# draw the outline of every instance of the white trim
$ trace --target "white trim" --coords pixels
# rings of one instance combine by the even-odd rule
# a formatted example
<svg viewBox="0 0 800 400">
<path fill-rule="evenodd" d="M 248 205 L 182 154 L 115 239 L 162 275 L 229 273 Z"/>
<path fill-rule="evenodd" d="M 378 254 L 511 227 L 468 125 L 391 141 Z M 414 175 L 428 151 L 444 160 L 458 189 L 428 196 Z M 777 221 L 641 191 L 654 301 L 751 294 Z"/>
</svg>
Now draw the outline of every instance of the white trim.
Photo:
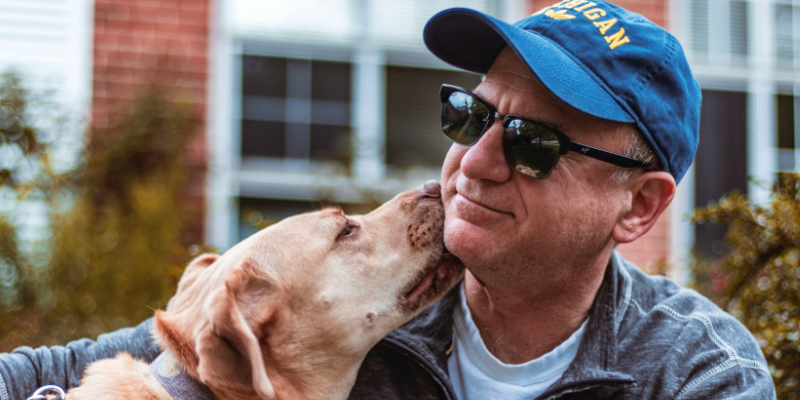
<svg viewBox="0 0 800 400">
<path fill-rule="evenodd" d="M 639 303 L 634 299 L 632 299 L 631 302 L 632 305 L 634 305 L 640 317 L 647 315 L 647 312 L 644 311 Z"/>
<path fill-rule="evenodd" d="M 669 275 L 677 283 L 682 286 L 686 286 L 691 283 L 692 277 L 691 267 L 693 262 L 692 249 L 695 239 L 694 225 L 689 220 L 695 205 L 695 167 L 691 164 L 678 187 L 670 207 L 669 224 L 669 252 L 668 261 L 673 267 Z"/>
<path fill-rule="evenodd" d="M 499 6 L 499 19 L 509 23 L 513 23 L 521 19 L 526 17 L 526 1 L 522 0 L 501 0 Z"/>
<path fill-rule="evenodd" d="M 352 171 L 357 180 L 364 182 L 375 182 L 384 178 L 386 166 L 384 162 L 385 146 L 385 114 L 386 110 L 385 99 L 385 70 L 383 53 L 374 47 L 367 45 L 357 51 L 353 66 L 353 100 L 352 104 L 353 138 L 353 158 Z"/>
<path fill-rule="evenodd" d="M 702 374 L 698 377 L 682 388 L 676 396 L 678 398 L 701 383 L 715 375 L 738 365 L 747 368 L 756 369 L 769 374 L 769 370 L 764 368 L 763 365 L 752 360 L 737 358 L 739 359 L 730 359 L 714 368 Z"/>
<path fill-rule="evenodd" d="M 234 127 L 239 118 L 234 118 L 234 108 L 241 100 L 234 92 L 242 86 L 236 81 L 235 62 L 235 45 L 231 40 L 225 25 L 225 8 L 219 0 L 215 0 L 211 2 L 212 9 L 209 13 L 209 74 L 207 108 L 207 134 L 208 168 L 206 196 L 207 207 L 205 241 L 221 251 L 225 250 L 237 241 L 235 237 L 238 211 L 236 207 L 233 180 L 233 165 L 238 161 L 234 148 L 238 149 Z"/>
<path fill-rule="evenodd" d="M 0 400 L 10 400 L 7 390 L 7 387 L 3 378 L 1 374 L 0 377 Z"/>
<path fill-rule="evenodd" d="M 756 6 L 752 2 L 749 11 L 749 46 L 751 50 L 750 61 L 750 76 L 748 86 L 748 121 L 747 144 L 747 164 L 748 174 L 754 181 L 748 182 L 748 196 L 753 203 L 763 205 L 769 201 L 770 189 L 777 167 L 775 116 L 775 83 L 769 73 L 774 67 L 774 25 L 772 19 L 774 15 L 774 5 L 772 0 L 760 0 Z"/>
<path fill-rule="evenodd" d="M 687 10 L 687 0 L 673 0 L 666 2 L 667 11 L 665 13 L 668 17 L 666 29 L 676 37 L 682 46 L 688 44 L 687 37 L 687 22 L 689 16 Z M 688 52 L 690 50 L 684 47 L 684 52 Z"/>
<path fill-rule="evenodd" d="M 775 117 L 775 83 L 760 77 L 755 77 L 750 81 L 747 100 L 748 113 L 747 134 L 747 164 L 748 176 L 752 179 L 748 183 L 748 198 L 755 204 L 764 205 L 769 202 L 771 186 L 775 179 L 775 173 L 778 169 L 777 160 Z"/>
<path fill-rule="evenodd" d="M 769 374 L 769 368 L 758 361 L 740 357 L 734 348 L 729 345 L 717 334 L 709 317 L 705 315 L 697 313 L 693 313 L 687 316 L 679 313 L 670 307 L 665 305 L 657 305 L 652 309 L 660 311 L 673 319 L 685 324 L 693 319 L 701 322 L 704 326 L 710 338 L 717 346 L 728 354 L 729 359 L 723 363 L 704 373 L 690 382 L 678 393 L 678 397 L 687 391 L 695 387 L 710 377 L 719 373 L 736 365 L 748 368 L 761 370 Z"/>
<path fill-rule="evenodd" d="M 90 0 L 72 0 L 67 10 L 69 14 L 69 32 L 66 38 L 68 52 L 74 54 L 67 58 L 65 68 L 67 78 L 63 84 L 65 99 L 71 106 L 76 106 L 82 120 L 88 123 L 91 116 L 91 106 L 93 82 L 93 62 L 94 2 Z"/>
<path fill-rule="evenodd" d="M 714 18 L 710 16 L 721 15 L 727 16 L 731 15 L 730 0 L 708 0 L 708 44 L 708 63 L 712 65 L 730 65 L 731 61 L 731 43 L 730 38 L 731 18 Z"/>
<path fill-rule="evenodd" d="M 730 359 L 725 362 L 707 371 L 700 376 L 689 383 L 680 390 L 676 396 L 678 398 L 690 390 L 701 384 L 701 383 L 715 375 L 724 371 L 737 365 L 737 361 Z"/>
<path fill-rule="evenodd" d="M 794 170 L 797 172 L 800 172 L 800 99 L 797 97 L 800 97 L 800 82 L 796 82 L 793 88 L 794 116 L 794 137 L 795 159 L 795 166 Z M 800 13 L 800 12 L 795 12 L 796 17 Z M 795 18 L 800 21 L 800 17 Z"/>
</svg>

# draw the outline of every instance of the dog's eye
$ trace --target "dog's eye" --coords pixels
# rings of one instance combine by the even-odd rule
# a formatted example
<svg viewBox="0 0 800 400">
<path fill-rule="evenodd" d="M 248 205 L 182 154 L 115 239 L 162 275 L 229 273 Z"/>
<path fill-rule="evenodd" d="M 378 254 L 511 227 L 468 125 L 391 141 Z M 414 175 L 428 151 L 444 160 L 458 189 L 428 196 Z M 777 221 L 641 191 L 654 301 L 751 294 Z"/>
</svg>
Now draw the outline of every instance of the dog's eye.
<svg viewBox="0 0 800 400">
<path fill-rule="evenodd" d="M 352 225 L 352 224 L 348 222 L 342 230 L 339 235 L 339 238 L 352 236 L 355 232 L 356 225 Z"/>
</svg>

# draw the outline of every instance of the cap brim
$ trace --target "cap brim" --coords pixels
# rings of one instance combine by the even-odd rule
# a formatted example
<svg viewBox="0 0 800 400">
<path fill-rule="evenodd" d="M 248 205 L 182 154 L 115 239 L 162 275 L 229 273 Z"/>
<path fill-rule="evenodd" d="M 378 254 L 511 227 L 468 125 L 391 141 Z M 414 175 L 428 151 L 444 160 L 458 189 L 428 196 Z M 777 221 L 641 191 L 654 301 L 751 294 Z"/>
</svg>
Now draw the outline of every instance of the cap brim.
<svg viewBox="0 0 800 400">
<path fill-rule="evenodd" d="M 582 67 L 578 61 L 552 41 L 534 32 L 525 30 L 474 10 L 459 8 L 455 8 L 440 12 L 429 20 L 424 30 L 424 41 L 430 51 L 445 62 L 462 69 L 478 73 L 486 73 L 497 56 L 506 45 L 510 46 L 529 68 L 533 75 L 558 98 L 580 111 L 599 118 L 621 122 L 632 123 L 636 121 L 609 93 L 600 80 L 593 76 Z"/>
</svg>

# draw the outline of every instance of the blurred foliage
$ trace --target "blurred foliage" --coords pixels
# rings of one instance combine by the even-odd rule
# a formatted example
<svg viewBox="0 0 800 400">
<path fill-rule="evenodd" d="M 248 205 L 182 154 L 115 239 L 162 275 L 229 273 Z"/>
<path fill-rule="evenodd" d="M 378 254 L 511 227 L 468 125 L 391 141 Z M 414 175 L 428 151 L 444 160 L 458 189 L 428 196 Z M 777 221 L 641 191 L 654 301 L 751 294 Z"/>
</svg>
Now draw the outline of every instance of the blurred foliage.
<svg viewBox="0 0 800 400">
<path fill-rule="evenodd" d="M 795 173 L 780 174 L 778 183 L 773 189 L 772 203 L 766 208 L 750 204 L 745 196 L 735 192 L 724 197 L 716 204 L 696 211 L 692 219 L 693 223 L 706 224 L 724 224 L 729 227 L 725 237 L 726 251 L 719 260 L 695 262 L 695 288 L 741 321 L 755 336 L 766 358 L 776 385 L 778 399 L 798 399 L 800 395 L 800 308 L 800 175 Z"/>
<path fill-rule="evenodd" d="M 362 215 L 367 214 L 384 204 L 385 200 L 381 199 L 378 194 L 370 190 L 361 190 L 358 202 L 338 202 L 331 198 L 331 193 L 328 191 L 318 191 L 316 201 L 306 203 L 309 207 L 308 211 L 314 211 L 330 207 L 334 207 L 342 209 L 348 215 Z M 263 212 L 252 207 L 247 207 L 240 210 L 243 220 L 258 230 L 266 228 L 278 222 L 280 217 Z"/>
<path fill-rule="evenodd" d="M 661 259 L 643 266 L 643 270 L 650 275 L 669 276 L 672 271 L 673 267 L 665 259 Z"/>
<path fill-rule="evenodd" d="M 24 254 L 16 244 L 15 226 L 8 215 L 0 215 L 0 351 L 8 351 L 20 345 L 53 345 L 84 337 L 94 338 L 100 333 L 136 324 L 153 315 L 153 309 L 162 308 L 174 292 L 178 279 L 190 257 L 204 250 L 200 245 L 187 247 L 180 241 L 187 224 L 203 216 L 187 211 L 198 207 L 185 207 L 187 183 L 195 171 L 186 166 L 185 153 L 188 141 L 198 130 L 198 120 L 189 104 L 170 99 L 165 92 L 155 85 L 139 93 L 122 119 L 94 140 L 80 168 L 58 175 L 49 166 L 47 148 L 37 141 L 38 132 L 26 123 L 26 94 L 16 77 L 6 76 L 0 91 L 0 130 L 3 134 L 0 145 L 15 146 L 25 162 L 34 157 L 41 166 L 34 179 L 23 181 L 14 168 L 0 169 L 0 189 L 13 191 L 17 202 L 26 202 L 33 193 L 47 204 L 52 235 L 48 241 L 37 246 L 33 254 Z"/>
</svg>

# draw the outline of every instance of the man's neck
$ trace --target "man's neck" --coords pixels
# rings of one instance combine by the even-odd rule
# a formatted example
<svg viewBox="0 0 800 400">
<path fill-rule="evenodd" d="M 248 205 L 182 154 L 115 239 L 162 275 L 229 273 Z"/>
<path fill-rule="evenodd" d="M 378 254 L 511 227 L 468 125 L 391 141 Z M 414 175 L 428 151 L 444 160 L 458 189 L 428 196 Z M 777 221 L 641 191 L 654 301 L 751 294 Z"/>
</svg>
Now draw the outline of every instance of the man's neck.
<svg viewBox="0 0 800 400">
<path fill-rule="evenodd" d="M 566 279 L 560 282 L 543 282 L 535 287 L 528 287 L 516 289 L 502 288 L 502 290 L 485 285 L 467 271 L 464 282 L 467 303 L 474 321 L 488 350 L 502 362 L 510 364 L 519 364 L 538 358 L 552 350 L 571 336 L 586 319 L 603 279 L 606 265 L 598 262 L 598 266 L 582 270 L 580 278 Z"/>
</svg>

